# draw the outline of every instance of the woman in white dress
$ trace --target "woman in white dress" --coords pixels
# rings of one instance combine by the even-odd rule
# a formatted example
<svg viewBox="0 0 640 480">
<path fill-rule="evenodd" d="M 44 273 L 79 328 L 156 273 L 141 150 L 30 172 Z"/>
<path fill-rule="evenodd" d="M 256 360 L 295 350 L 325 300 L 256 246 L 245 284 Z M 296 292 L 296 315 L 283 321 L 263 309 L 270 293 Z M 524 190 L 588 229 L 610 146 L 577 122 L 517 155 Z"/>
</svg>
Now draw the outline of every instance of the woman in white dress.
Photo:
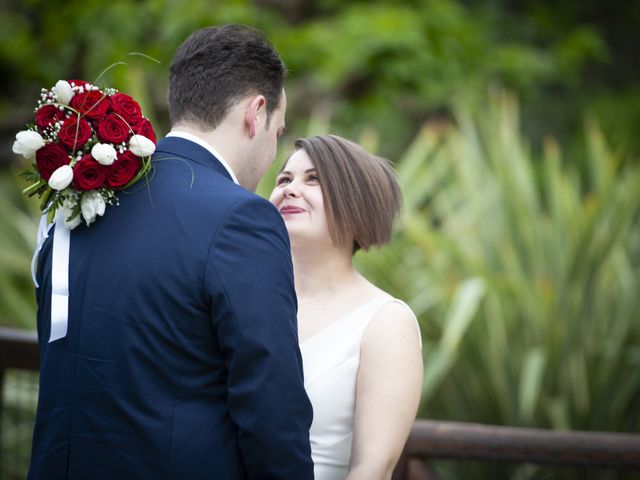
<svg viewBox="0 0 640 480">
<path fill-rule="evenodd" d="M 271 200 L 283 216 L 291 241 L 298 306 L 299 338 L 303 360 L 306 389 L 315 411 L 310 435 L 316 480 L 368 480 L 389 479 L 398 460 L 416 414 L 420 395 L 423 369 L 419 328 L 414 314 L 406 304 L 376 287 L 357 272 L 352 263 L 354 252 L 387 243 L 391 237 L 392 225 L 401 207 L 401 194 L 395 175 L 388 161 L 370 154 L 357 144 L 333 135 L 299 139 L 295 144 L 296 150 L 288 159 L 278 176 Z"/>
</svg>

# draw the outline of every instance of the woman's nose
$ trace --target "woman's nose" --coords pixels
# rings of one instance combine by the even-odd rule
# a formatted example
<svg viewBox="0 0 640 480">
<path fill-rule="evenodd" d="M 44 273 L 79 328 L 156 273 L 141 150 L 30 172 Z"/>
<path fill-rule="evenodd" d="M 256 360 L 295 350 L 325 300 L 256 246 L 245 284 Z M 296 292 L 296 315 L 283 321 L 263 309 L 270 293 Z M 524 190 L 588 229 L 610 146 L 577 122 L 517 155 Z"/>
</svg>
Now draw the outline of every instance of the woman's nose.
<svg viewBox="0 0 640 480">
<path fill-rule="evenodd" d="M 292 181 L 292 183 L 287 184 L 283 191 L 283 195 L 286 197 L 295 197 L 299 196 L 299 189 L 295 185 Z"/>
</svg>

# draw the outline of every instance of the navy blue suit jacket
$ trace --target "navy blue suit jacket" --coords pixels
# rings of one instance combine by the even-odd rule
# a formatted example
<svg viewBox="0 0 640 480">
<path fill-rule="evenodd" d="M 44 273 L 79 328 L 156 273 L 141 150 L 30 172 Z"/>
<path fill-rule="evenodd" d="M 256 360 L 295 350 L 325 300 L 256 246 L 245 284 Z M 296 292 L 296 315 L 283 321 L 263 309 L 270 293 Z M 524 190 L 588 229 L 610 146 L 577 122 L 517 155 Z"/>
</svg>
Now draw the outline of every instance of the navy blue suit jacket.
<svg viewBox="0 0 640 480">
<path fill-rule="evenodd" d="M 224 479 L 313 479 L 309 440 L 312 409 L 303 387 L 301 360 L 297 339 L 296 308 L 289 240 L 281 217 L 269 202 L 233 183 L 227 171 L 207 150 L 188 140 L 169 136 L 158 143 L 148 184 L 140 182 L 127 192 L 119 193 L 120 205 L 108 207 L 105 216 L 87 228 L 83 224 L 71 232 L 69 319 L 67 336 L 50 344 L 51 236 L 41 250 L 38 269 L 38 329 L 41 352 L 40 390 L 29 479 Z"/>
</svg>

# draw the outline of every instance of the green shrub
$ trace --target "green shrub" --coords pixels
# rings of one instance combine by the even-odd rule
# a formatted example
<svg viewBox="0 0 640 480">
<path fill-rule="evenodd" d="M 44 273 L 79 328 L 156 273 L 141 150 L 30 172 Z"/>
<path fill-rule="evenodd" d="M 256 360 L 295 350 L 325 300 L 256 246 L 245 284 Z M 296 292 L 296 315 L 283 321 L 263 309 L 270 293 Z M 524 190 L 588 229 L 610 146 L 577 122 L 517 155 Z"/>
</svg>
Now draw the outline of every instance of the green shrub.
<svg viewBox="0 0 640 480">
<path fill-rule="evenodd" d="M 21 194 L 22 183 L 17 179 L 18 175 L 15 170 L 0 170 L 0 217 L 4 220 L 0 225 L 0 293 L 0 325 L 35 329 L 35 305 L 34 286 L 31 279 L 30 266 L 33 252 L 35 247 L 38 219 L 37 202 L 25 199 Z"/>
<path fill-rule="evenodd" d="M 534 154 L 520 135 L 517 103 L 506 95 L 496 95 L 478 115 L 459 109 L 455 124 L 427 124 L 396 166 L 405 191 L 405 214 L 395 242 L 386 249 L 357 258 L 361 270 L 380 285 L 408 301 L 419 315 L 424 335 L 425 378 L 421 417 L 524 426 L 634 432 L 640 430 L 640 171 L 633 161 L 625 164 L 608 148 L 599 129 L 591 122 L 585 128 L 587 158 L 580 162 L 565 162 L 553 140 L 547 141 L 541 154 Z M 587 165 L 584 172 L 575 171 L 578 164 Z"/>
</svg>

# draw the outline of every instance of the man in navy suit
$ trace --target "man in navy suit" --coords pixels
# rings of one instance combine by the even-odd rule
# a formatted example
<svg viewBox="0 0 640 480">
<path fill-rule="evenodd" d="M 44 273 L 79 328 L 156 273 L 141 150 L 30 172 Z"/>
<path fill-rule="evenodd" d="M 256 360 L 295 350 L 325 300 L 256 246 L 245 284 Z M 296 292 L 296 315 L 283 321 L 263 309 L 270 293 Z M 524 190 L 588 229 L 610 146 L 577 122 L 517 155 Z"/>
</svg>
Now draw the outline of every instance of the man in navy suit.
<svg viewBox="0 0 640 480">
<path fill-rule="evenodd" d="M 149 177 L 118 197 L 121 203 L 89 227 L 82 225 L 72 231 L 70 244 L 68 329 L 65 337 L 49 343 L 51 306 L 51 237 L 42 247 L 38 268 L 38 324 L 41 352 L 41 382 L 29 479 L 172 479 L 277 479 L 302 480 L 314 478 L 308 434 L 313 412 L 303 387 L 301 360 L 297 339 L 296 306 L 288 237 L 281 216 L 270 203 L 251 192 L 274 158 L 278 136 L 283 132 L 286 103 L 283 84 L 286 71 L 277 53 L 261 34 L 247 27 L 231 25 L 194 32 L 178 49 L 170 68 L 169 99 L 172 131 L 158 143 Z"/>
</svg>

